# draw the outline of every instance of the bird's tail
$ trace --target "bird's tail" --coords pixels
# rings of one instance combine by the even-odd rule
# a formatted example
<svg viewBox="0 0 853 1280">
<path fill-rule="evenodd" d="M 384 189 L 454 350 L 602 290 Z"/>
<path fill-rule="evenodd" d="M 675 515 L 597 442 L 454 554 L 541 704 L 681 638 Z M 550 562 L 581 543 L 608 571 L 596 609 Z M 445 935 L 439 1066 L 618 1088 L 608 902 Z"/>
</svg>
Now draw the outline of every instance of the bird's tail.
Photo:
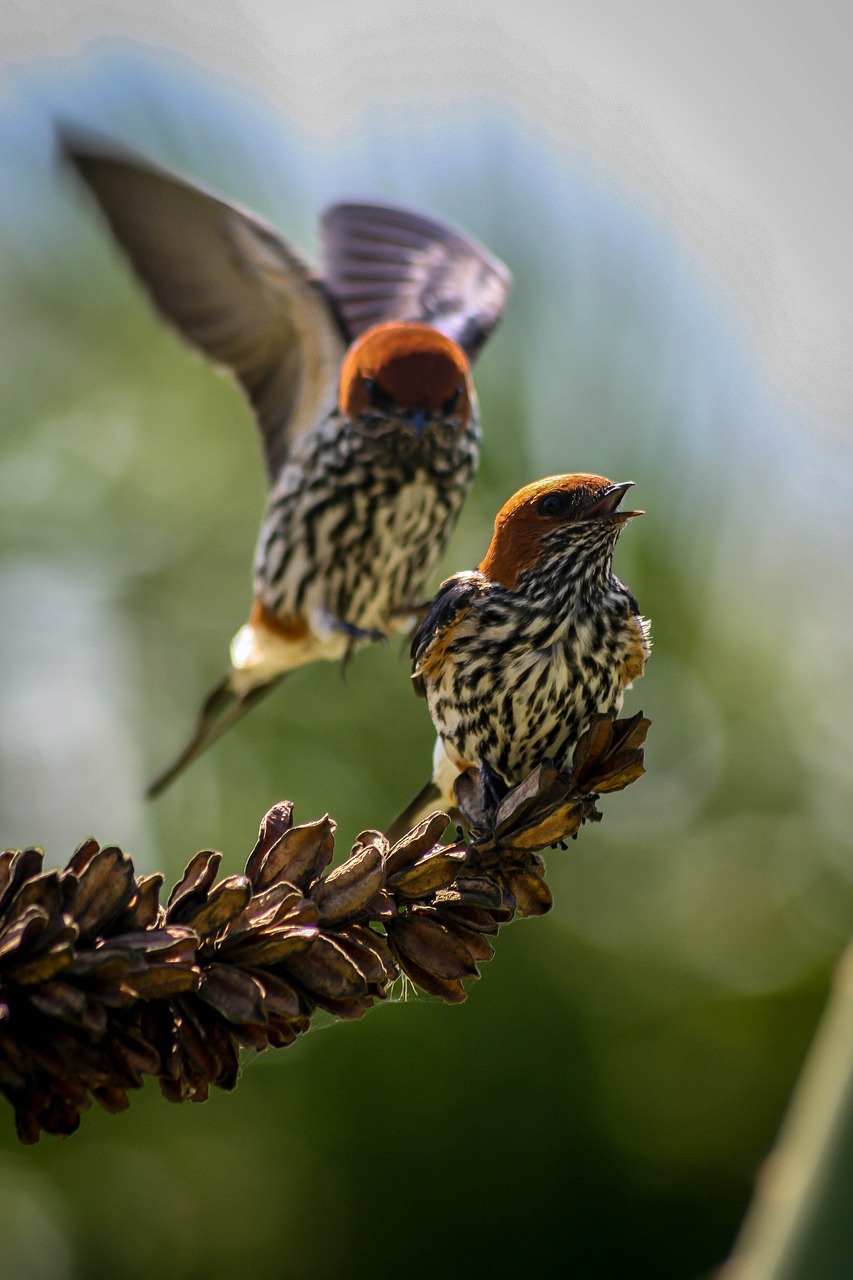
<svg viewBox="0 0 853 1280">
<path fill-rule="evenodd" d="M 430 780 L 415 797 L 397 816 L 391 824 L 386 834 L 392 845 L 411 829 L 431 813 L 442 810 L 450 812 L 446 797 L 434 780 Z"/>
<path fill-rule="evenodd" d="M 456 806 L 454 786 L 459 773 L 467 766 L 456 758 L 456 753 L 450 755 L 443 739 L 439 736 L 436 741 L 433 756 L 433 777 L 394 820 L 388 830 L 387 835 L 392 844 L 431 813 L 441 811 L 447 813 L 453 821 L 461 821 L 461 814 Z"/>
<path fill-rule="evenodd" d="M 190 763 L 213 743 L 280 682 L 282 674 L 245 692 L 237 692 L 233 686 L 233 673 L 229 673 L 209 694 L 201 708 L 193 735 L 177 757 L 152 780 L 145 794 L 152 799 L 161 794 Z"/>
</svg>

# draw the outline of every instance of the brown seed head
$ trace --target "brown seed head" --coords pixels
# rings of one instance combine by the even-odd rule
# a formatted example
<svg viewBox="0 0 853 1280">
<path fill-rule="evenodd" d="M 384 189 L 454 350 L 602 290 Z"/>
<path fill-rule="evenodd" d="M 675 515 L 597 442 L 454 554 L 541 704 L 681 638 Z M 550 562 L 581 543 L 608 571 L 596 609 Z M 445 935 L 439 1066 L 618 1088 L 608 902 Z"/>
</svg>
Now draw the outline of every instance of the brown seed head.
<svg viewBox="0 0 853 1280">
<path fill-rule="evenodd" d="M 462 427 L 470 421 L 472 393 L 469 364 L 466 355 L 456 343 L 428 324 L 394 322 L 376 326 L 366 331 L 350 348 L 342 365 L 339 393 L 339 407 L 345 416 L 351 418 L 363 413 L 379 412 L 421 415 L 421 430 L 425 416 L 442 416 L 458 419 Z"/>
<path fill-rule="evenodd" d="M 514 588 L 521 574 L 536 563 L 541 555 L 543 541 L 557 525 L 580 525 L 595 521 L 622 523 L 642 512 L 617 510 L 619 503 L 633 482 L 614 483 L 604 477 L 585 473 L 551 476 L 532 483 L 517 491 L 503 506 L 496 517 L 494 533 L 488 551 L 478 568 L 487 578 L 510 589 Z"/>
</svg>

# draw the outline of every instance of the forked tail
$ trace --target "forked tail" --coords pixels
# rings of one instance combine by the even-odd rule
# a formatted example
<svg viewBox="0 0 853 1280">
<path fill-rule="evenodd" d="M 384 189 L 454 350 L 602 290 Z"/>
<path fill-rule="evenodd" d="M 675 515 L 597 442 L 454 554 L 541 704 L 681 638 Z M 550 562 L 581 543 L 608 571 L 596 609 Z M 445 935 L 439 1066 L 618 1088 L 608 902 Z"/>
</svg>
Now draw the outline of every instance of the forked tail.
<svg viewBox="0 0 853 1280">
<path fill-rule="evenodd" d="M 242 694 L 235 691 L 231 685 L 232 675 L 230 674 L 210 692 L 200 710 L 195 730 L 190 740 L 174 760 L 153 779 L 146 790 L 147 797 L 153 799 L 163 792 L 180 773 L 198 756 L 211 745 L 283 679 L 281 675 Z"/>
</svg>

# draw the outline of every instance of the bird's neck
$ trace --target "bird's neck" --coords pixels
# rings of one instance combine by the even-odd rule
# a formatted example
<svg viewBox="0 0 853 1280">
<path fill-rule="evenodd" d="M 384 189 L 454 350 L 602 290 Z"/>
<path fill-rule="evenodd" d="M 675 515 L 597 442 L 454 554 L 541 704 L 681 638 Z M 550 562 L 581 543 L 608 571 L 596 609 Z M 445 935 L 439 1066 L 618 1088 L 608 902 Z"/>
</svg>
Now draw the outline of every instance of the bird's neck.
<svg viewBox="0 0 853 1280">
<path fill-rule="evenodd" d="M 618 584 L 612 572 L 612 546 L 607 549 L 581 550 L 576 554 L 551 558 L 546 565 L 541 564 L 522 574 L 516 586 L 517 592 L 523 594 L 532 607 L 545 611 L 553 617 L 577 618 L 596 611 Z"/>
</svg>

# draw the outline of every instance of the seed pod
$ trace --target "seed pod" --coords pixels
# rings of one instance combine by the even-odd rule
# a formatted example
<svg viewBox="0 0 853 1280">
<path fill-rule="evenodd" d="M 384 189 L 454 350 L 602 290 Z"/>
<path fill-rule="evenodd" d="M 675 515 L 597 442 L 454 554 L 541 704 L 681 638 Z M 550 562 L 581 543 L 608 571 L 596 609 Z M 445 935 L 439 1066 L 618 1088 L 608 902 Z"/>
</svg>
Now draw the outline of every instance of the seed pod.
<svg viewBox="0 0 853 1280">
<path fill-rule="evenodd" d="M 78 927 L 81 940 L 86 940 L 99 934 L 104 935 L 109 927 L 120 915 L 136 891 L 133 876 L 133 865 L 129 857 L 114 845 L 95 853 L 77 879 L 76 890 L 65 907 Z"/>
<path fill-rule="evenodd" d="M 0 915 L 4 918 L 20 887 L 27 881 L 37 876 L 41 872 L 44 855 L 43 850 L 33 847 L 18 851 L 6 850 L 2 856 L 2 866 L 3 874 L 0 883 L 5 882 L 0 900 Z"/>
<path fill-rule="evenodd" d="M 334 833 L 337 825 L 326 815 L 319 820 L 288 829 L 272 846 L 259 863 L 251 879 L 256 890 L 264 889 L 281 879 L 286 879 L 303 890 L 324 870 L 331 860 L 334 850 Z"/>
<path fill-rule="evenodd" d="M 125 983 L 136 997 L 145 1000 L 160 1000 L 173 997 L 196 989 L 200 978 L 200 970 L 197 966 L 185 967 L 179 964 L 154 963 L 138 974 L 129 975 Z"/>
<path fill-rule="evenodd" d="M 199 905 L 204 902 L 217 874 L 222 858 L 220 853 L 206 850 L 198 852 L 189 862 L 182 878 L 173 889 L 168 899 L 166 913 L 168 920 L 173 923 L 183 923 L 187 917 L 192 915 Z"/>
<path fill-rule="evenodd" d="M 438 848 L 439 849 L 425 855 L 415 863 L 390 877 L 388 883 L 389 890 L 400 898 L 411 901 L 425 899 L 439 890 L 450 886 L 457 878 L 461 869 L 467 861 L 467 852 L 464 847 Z"/>
<path fill-rule="evenodd" d="M 308 951 L 303 954 L 290 956 L 283 967 L 313 996 L 318 995 L 338 1000 L 367 995 L 367 982 L 355 964 L 329 935 L 319 934 Z"/>
<path fill-rule="evenodd" d="M 478 972 L 474 960 L 462 941 L 435 918 L 413 913 L 399 916 L 392 922 L 389 934 L 392 946 L 398 955 L 414 961 L 418 966 L 437 977 L 451 980 L 477 976 Z"/>
<path fill-rule="evenodd" d="M 452 934 L 462 942 L 476 964 L 485 963 L 492 959 L 495 953 L 494 948 L 483 933 L 471 929 L 461 924 L 457 921 L 450 921 L 446 914 L 442 914 L 440 918 L 447 926 Z"/>
<path fill-rule="evenodd" d="M 335 924 L 356 916 L 366 908 L 381 888 L 385 879 L 385 866 L 382 852 L 374 845 L 366 845 L 323 880 L 312 887 L 311 896 L 319 910 L 321 924 Z"/>
<path fill-rule="evenodd" d="M 496 935 L 499 930 L 499 925 L 493 912 L 482 908 L 451 904 L 440 904 L 436 902 L 435 909 L 437 917 L 448 924 L 456 931 L 457 924 L 479 933 Z"/>
<path fill-rule="evenodd" d="M 611 746 L 611 752 L 636 749 L 642 746 L 646 738 L 651 721 L 643 716 L 642 712 L 638 712 L 632 717 L 614 722 Z"/>
<path fill-rule="evenodd" d="M 211 1006 L 228 1022 L 238 1024 L 251 1023 L 262 1024 L 267 1021 L 263 987 L 250 975 L 236 967 L 219 964 L 212 964 L 205 967 L 201 975 L 198 988 L 198 998 Z"/>
<path fill-rule="evenodd" d="M 608 793 L 622 790 L 644 774 L 643 750 L 624 750 L 607 759 L 606 770 L 594 778 L 594 791 L 602 793 Z"/>
<path fill-rule="evenodd" d="M 290 1020 L 307 1024 L 306 1011 L 304 1003 L 295 989 L 281 977 L 266 970 L 248 970 L 249 974 L 262 988 L 264 995 L 264 1002 L 268 1017 Z"/>
<path fill-rule="evenodd" d="M 438 996 L 447 1003 L 454 1004 L 464 1002 L 467 997 L 467 993 L 461 981 L 457 979 L 446 979 L 442 978 L 419 965 L 414 959 L 406 955 L 400 955 L 400 964 L 407 977 L 427 994 Z"/>
<path fill-rule="evenodd" d="M 170 924 L 161 928 L 141 931 L 131 931 L 121 935 L 121 946 L 139 952 L 160 963 L 190 964 L 194 961 L 197 942 L 197 938 L 193 930 L 184 926 Z"/>
<path fill-rule="evenodd" d="M 9 902 L 4 915 L 3 934 L 7 933 L 24 917 L 31 916 L 34 907 L 41 916 L 43 923 L 38 927 L 30 926 L 27 932 L 26 946 L 31 947 L 51 919 L 55 920 L 58 927 L 62 922 L 61 918 L 65 897 L 58 872 L 39 873 L 21 884 Z"/>
<path fill-rule="evenodd" d="M 454 784 L 454 794 L 457 806 L 470 832 L 485 832 L 489 826 L 489 821 L 481 777 L 478 770 L 470 769 L 459 775 Z"/>
<path fill-rule="evenodd" d="M 366 848 L 374 847 L 379 850 L 384 860 L 388 856 L 390 848 L 388 839 L 383 832 L 371 828 L 360 833 L 354 842 L 349 855 L 354 856 Z"/>
<path fill-rule="evenodd" d="M 77 935 L 76 926 L 69 925 L 62 936 L 56 939 L 48 949 L 35 953 L 31 958 L 10 964 L 6 970 L 7 981 L 24 986 L 33 985 L 49 981 L 69 966 L 75 957 L 73 944 Z"/>
<path fill-rule="evenodd" d="M 571 799 L 548 812 L 535 811 L 528 816 L 528 820 L 517 827 L 506 830 L 501 837 L 501 844 L 504 849 L 516 851 L 533 851 L 549 847 L 572 837 L 581 825 L 583 812 L 580 800 Z"/>
<path fill-rule="evenodd" d="M 188 906 L 181 913 L 181 919 L 194 930 L 200 939 L 214 935 L 239 914 L 251 899 L 252 889 L 249 879 L 243 875 L 234 875 L 226 878 L 209 891 L 204 900 L 196 906 Z"/>
<path fill-rule="evenodd" d="M 351 924 L 347 929 L 345 935 L 338 935 L 339 945 L 345 939 L 350 939 L 367 951 L 371 952 L 381 970 L 382 977 L 374 977 L 373 974 L 378 971 L 373 967 L 368 981 L 384 986 L 396 978 L 398 973 L 386 935 L 382 935 L 366 924 Z"/>
<path fill-rule="evenodd" d="M 293 804 L 289 801 L 283 801 L 273 806 L 265 815 L 261 822 L 257 842 L 246 863 L 246 874 L 256 888 L 257 886 L 257 877 L 269 853 L 292 826 L 293 812 Z"/>
<path fill-rule="evenodd" d="M 499 838 L 504 831 L 512 830 L 521 824 L 526 816 L 541 807 L 545 793 L 551 790 L 554 784 L 561 776 L 552 764 L 540 764 L 519 784 L 511 789 L 501 802 L 496 811 L 492 827 L 495 837 Z"/>
<path fill-rule="evenodd" d="M 508 884 L 516 901 L 518 913 L 524 917 L 538 916 L 547 913 L 553 905 L 553 899 L 547 885 L 541 877 L 529 871 L 521 871 L 513 874 L 508 878 Z"/>
<path fill-rule="evenodd" d="M 435 896 L 435 905 L 459 905 L 469 907 L 485 907 L 491 909 L 500 909 L 502 905 L 503 893 L 501 886 L 493 879 L 484 875 L 479 876 L 459 876 L 452 887 L 439 891 Z"/>
<path fill-rule="evenodd" d="M 299 889 L 285 880 L 280 880 L 267 889 L 253 892 L 251 899 L 242 912 L 230 921 L 227 930 L 228 937 L 232 937 L 246 930 L 251 930 L 277 923 L 284 919 L 294 907 L 305 901 Z"/>
<path fill-rule="evenodd" d="M 592 715 L 587 729 L 578 740 L 573 753 L 572 762 L 572 775 L 580 789 L 581 785 L 580 778 L 588 767 L 593 767 L 606 753 L 611 743 L 613 732 L 613 718 L 603 714 Z"/>
<path fill-rule="evenodd" d="M 136 895 L 132 897 L 125 910 L 116 922 L 117 931 L 141 929 L 156 925 L 161 922 L 161 916 L 165 920 L 165 914 L 159 904 L 159 892 L 163 882 L 163 875 L 158 874 L 136 877 Z"/>
<path fill-rule="evenodd" d="M 92 1090 L 93 1096 L 103 1108 L 111 1114 L 117 1114 L 127 1109 L 130 1104 L 126 1091 L 115 1086 L 103 1086 Z"/>
<path fill-rule="evenodd" d="M 397 841 L 389 851 L 386 858 L 386 871 L 389 876 L 414 863 L 436 846 L 448 823 L 447 815 L 439 811 L 428 816 Z"/>
<path fill-rule="evenodd" d="M 308 951 L 318 936 L 318 928 L 313 925 L 284 925 L 266 930 L 218 953 L 232 964 L 247 965 L 264 965 L 279 964 L 289 958 Z"/>
<path fill-rule="evenodd" d="M 372 991 L 384 995 L 385 989 L 397 975 L 389 954 L 387 964 L 375 948 L 363 944 L 347 932 L 336 934 L 335 939 L 336 944 L 348 957 L 356 967 Z"/>
</svg>

